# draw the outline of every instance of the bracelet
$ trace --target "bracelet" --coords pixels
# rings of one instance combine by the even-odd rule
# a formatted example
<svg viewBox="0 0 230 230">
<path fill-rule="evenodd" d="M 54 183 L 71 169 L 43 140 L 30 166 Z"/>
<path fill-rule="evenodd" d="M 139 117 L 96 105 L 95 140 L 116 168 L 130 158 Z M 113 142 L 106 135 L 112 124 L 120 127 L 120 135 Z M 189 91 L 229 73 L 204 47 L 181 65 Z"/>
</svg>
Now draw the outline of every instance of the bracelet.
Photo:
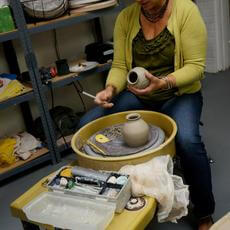
<svg viewBox="0 0 230 230">
<path fill-rule="evenodd" d="M 172 80 L 168 78 L 170 77 L 166 76 L 161 79 L 164 80 L 166 84 L 166 87 L 161 88 L 164 90 L 168 90 L 173 88 L 174 87 L 174 83 L 175 82 L 171 81 Z"/>
</svg>

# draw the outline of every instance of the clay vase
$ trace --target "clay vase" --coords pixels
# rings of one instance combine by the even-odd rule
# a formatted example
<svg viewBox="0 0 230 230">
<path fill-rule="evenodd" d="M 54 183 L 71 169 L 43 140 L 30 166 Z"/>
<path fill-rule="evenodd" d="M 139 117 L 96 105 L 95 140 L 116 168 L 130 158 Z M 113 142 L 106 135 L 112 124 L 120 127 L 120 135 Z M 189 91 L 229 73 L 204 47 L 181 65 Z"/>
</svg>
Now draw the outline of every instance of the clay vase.
<svg viewBox="0 0 230 230">
<path fill-rule="evenodd" d="M 140 114 L 136 113 L 131 113 L 126 116 L 126 119 L 128 121 L 124 124 L 123 129 L 123 137 L 126 144 L 131 147 L 138 147 L 143 145 L 147 143 L 148 142 L 149 134 L 150 129 L 148 124 L 142 119 Z"/>
<path fill-rule="evenodd" d="M 141 67 L 136 67 L 132 69 L 128 72 L 127 79 L 127 84 L 136 88 L 142 89 L 147 87 L 149 84 L 149 78 L 148 80 L 145 76 L 145 73 L 148 72 L 145 68 Z"/>
</svg>

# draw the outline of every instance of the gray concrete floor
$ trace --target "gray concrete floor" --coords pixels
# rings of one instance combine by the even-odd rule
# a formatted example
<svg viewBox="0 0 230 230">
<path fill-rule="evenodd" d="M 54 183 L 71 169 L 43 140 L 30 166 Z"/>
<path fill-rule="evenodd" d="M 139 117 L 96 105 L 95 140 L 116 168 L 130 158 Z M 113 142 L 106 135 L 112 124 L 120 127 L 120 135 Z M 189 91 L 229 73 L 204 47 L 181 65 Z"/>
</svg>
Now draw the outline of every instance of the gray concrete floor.
<svg viewBox="0 0 230 230">
<path fill-rule="evenodd" d="M 202 119 L 204 125 L 201 130 L 208 154 L 212 157 L 215 163 L 211 165 L 213 180 L 213 186 L 216 202 L 216 209 L 214 215 L 214 220 L 217 220 L 230 211 L 230 197 L 229 199 L 230 189 L 229 179 L 230 169 L 229 165 L 230 159 L 229 151 L 230 147 L 230 120 L 229 122 L 230 114 L 230 71 L 225 71 L 217 74 L 206 74 L 206 77 L 203 81 L 203 87 L 204 105 Z M 12 201 L 13 201 L 27 190 L 39 180 L 53 171 L 70 162 L 75 159 L 75 154 L 71 154 L 63 158 L 63 161 L 57 165 L 43 164 L 16 177 L 6 181 L 0 188 L 0 230 L 23 230 L 19 220 L 11 216 L 9 206 Z M 167 223 L 159 224 L 155 218 L 151 222 L 146 229 L 149 230 L 190 230 L 195 229 L 196 223 L 191 211 L 188 216 L 181 219 L 177 224 Z"/>
</svg>

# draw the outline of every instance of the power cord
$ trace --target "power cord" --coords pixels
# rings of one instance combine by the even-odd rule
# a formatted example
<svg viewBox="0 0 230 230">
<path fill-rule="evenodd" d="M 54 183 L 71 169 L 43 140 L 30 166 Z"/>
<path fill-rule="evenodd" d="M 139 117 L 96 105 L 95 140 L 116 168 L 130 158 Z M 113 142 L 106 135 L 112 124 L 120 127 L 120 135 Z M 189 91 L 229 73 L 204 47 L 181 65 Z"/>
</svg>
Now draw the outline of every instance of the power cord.
<svg viewBox="0 0 230 230">
<path fill-rule="evenodd" d="M 62 131 L 56 122 L 51 112 L 50 111 L 50 115 L 53 121 L 53 122 L 60 134 L 63 139 L 65 145 L 67 149 L 70 148 L 70 147 L 65 138 L 62 132 Z M 47 84 L 50 90 L 51 96 L 51 110 L 55 109 L 54 108 L 54 95 L 52 81 L 49 81 L 48 84 Z"/>
<path fill-rule="evenodd" d="M 57 32 L 56 29 L 53 30 L 54 34 L 54 43 L 55 49 L 57 60 L 58 60 L 62 59 L 60 57 L 60 52 L 58 44 L 57 36 Z"/>
<path fill-rule="evenodd" d="M 77 93 L 80 99 L 83 106 L 83 113 L 86 113 L 87 109 L 82 96 L 81 94 L 83 91 L 83 87 L 79 81 L 76 81 L 76 83 L 74 82 L 72 82 L 73 85 L 76 90 Z"/>
</svg>

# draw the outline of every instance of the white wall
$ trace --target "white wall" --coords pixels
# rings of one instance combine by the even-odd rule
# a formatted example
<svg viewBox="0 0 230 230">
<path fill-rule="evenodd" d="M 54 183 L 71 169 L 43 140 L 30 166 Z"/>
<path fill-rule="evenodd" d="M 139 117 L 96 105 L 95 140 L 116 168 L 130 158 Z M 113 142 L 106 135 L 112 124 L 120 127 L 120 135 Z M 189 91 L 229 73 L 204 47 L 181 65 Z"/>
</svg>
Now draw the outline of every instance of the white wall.
<svg viewBox="0 0 230 230">
<path fill-rule="evenodd" d="M 229 0 L 195 0 L 200 10 L 206 24 L 208 33 L 208 43 L 206 69 L 207 72 L 216 72 L 224 70 L 230 67 L 230 49 L 229 44 L 230 34 L 229 11 Z"/>
<path fill-rule="evenodd" d="M 69 60 L 85 57 L 84 50 L 85 45 L 95 41 L 95 35 L 92 29 L 92 21 L 83 23 L 68 27 L 57 29 L 57 36 L 61 58 L 66 58 Z M 55 52 L 53 31 L 49 31 L 38 34 L 32 36 L 32 42 L 38 61 L 39 66 L 46 66 L 52 64 L 57 58 Z M 13 134 L 25 130 L 23 118 L 19 106 L 13 106 L 0 111 L 0 138 L 4 136 Z M 77 112 L 83 109 L 81 102 L 73 86 L 66 86 L 66 87 L 55 89 L 55 105 L 62 105 L 72 107 Z M 83 84 L 85 91 L 95 94 L 104 87 L 103 82 L 105 80 L 102 73 L 97 75 L 91 76 L 80 82 Z M 101 19 L 101 23 L 105 41 L 112 38 L 113 30 L 116 14 L 111 14 L 102 18 Z M 21 45 L 19 41 L 15 40 L 13 43 L 16 50 L 21 71 L 25 71 L 27 70 Z M 4 57 L 2 46 L 0 43 L 0 73 L 8 72 L 8 67 Z M 30 102 L 34 119 L 39 116 L 38 109 L 34 100 Z M 86 97 L 84 97 L 88 109 L 94 105 L 93 100 Z M 50 96 L 48 93 L 48 100 L 50 104 Z"/>
</svg>

